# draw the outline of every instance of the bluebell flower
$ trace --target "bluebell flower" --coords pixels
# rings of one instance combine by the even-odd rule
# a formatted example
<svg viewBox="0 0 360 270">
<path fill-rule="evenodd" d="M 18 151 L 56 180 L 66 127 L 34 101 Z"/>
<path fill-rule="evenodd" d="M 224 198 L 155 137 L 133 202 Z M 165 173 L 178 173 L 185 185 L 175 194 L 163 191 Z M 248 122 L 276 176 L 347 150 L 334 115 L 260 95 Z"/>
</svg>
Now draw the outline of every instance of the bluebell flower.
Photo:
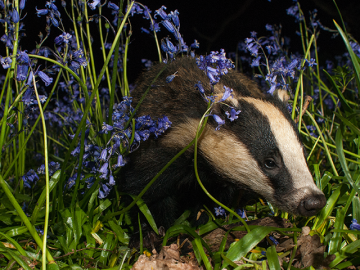
<svg viewBox="0 0 360 270">
<path fill-rule="evenodd" d="M 18 81 L 22 81 L 26 80 L 28 71 L 28 67 L 27 65 L 23 65 L 19 64 L 21 65 L 17 65 L 17 71 L 16 80 Z"/>
<path fill-rule="evenodd" d="M 153 12 L 145 5 L 144 4 L 143 18 L 149 20 L 150 18 L 150 14 Z"/>
<path fill-rule="evenodd" d="M 351 226 L 350 224 L 350 229 L 353 230 L 360 230 L 360 224 L 358 224 L 356 219 L 353 219 L 352 222 Z"/>
<path fill-rule="evenodd" d="M 100 159 L 102 161 L 106 161 L 107 159 L 107 155 L 108 149 L 106 148 L 102 150 L 100 156 L 99 160 Z"/>
<path fill-rule="evenodd" d="M 64 32 L 62 34 L 56 37 L 54 41 L 56 45 L 61 45 L 63 43 L 68 44 L 70 39 L 72 38 L 72 35 L 68 33 Z"/>
<path fill-rule="evenodd" d="M 3 0 L 0 0 L 0 9 L 4 9 L 5 7 Z"/>
<path fill-rule="evenodd" d="M 8 69 L 11 66 L 12 60 L 10 57 L 5 57 L 4 59 L 1 55 L 0 58 L 0 62 L 2 66 L 4 69 Z"/>
<path fill-rule="evenodd" d="M 164 6 L 163 5 L 160 9 L 156 10 L 155 9 L 155 13 L 154 18 L 156 19 L 157 14 L 158 15 L 164 20 L 168 18 L 168 16 L 166 12 L 164 10 L 168 9 Z"/>
<path fill-rule="evenodd" d="M 119 7 L 115 4 L 110 1 L 108 3 L 108 8 L 113 9 L 111 10 L 119 11 Z"/>
<path fill-rule="evenodd" d="M 108 172 L 108 162 L 105 162 L 102 166 L 98 171 L 100 174 L 101 172 L 100 178 L 104 178 L 104 180 L 107 176 Z"/>
<path fill-rule="evenodd" d="M 49 77 L 48 75 L 41 71 L 37 71 L 37 74 L 40 78 L 45 84 L 45 86 L 49 86 L 53 81 L 53 78 Z"/>
<path fill-rule="evenodd" d="M 108 132 L 113 130 L 114 128 L 110 125 L 109 125 L 104 122 L 103 121 L 102 129 L 102 133 L 108 134 Z"/>
<path fill-rule="evenodd" d="M 261 57 L 259 55 L 258 57 L 253 59 L 251 65 L 251 67 L 258 67 L 260 65 L 260 61 Z"/>
<path fill-rule="evenodd" d="M 122 155 L 120 154 L 119 154 L 117 159 L 117 163 L 113 165 L 113 167 L 114 169 L 125 166 L 126 163 L 125 163 Z"/>
<path fill-rule="evenodd" d="M 278 245 L 279 243 L 273 236 L 269 236 L 269 239 L 272 241 L 274 245 Z"/>
<path fill-rule="evenodd" d="M 24 9 L 26 0 L 20 0 L 19 7 L 20 10 L 23 10 Z"/>
<path fill-rule="evenodd" d="M 230 97 L 233 98 L 233 94 L 232 93 L 233 91 L 234 90 L 228 87 L 224 86 L 225 91 L 222 97 L 219 101 L 219 102 L 223 102 L 224 101 Z"/>
<path fill-rule="evenodd" d="M 30 188 L 34 187 L 39 179 L 38 175 L 36 173 L 33 169 L 30 169 L 26 174 L 22 176 L 22 180 L 23 180 L 24 187 Z"/>
<path fill-rule="evenodd" d="M 215 215 L 218 216 L 226 216 L 225 208 L 224 210 L 220 205 L 219 207 L 215 207 L 214 209 L 215 211 Z"/>
<path fill-rule="evenodd" d="M 225 124 L 225 120 L 221 119 L 221 117 L 217 116 L 219 115 L 213 114 L 211 115 L 218 125 L 215 129 L 215 130 L 219 130 L 221 125 L 224 125 Z"/>
<path fill-rule="evenodd" d="M 201 81 L 198 81 L 197 85 L 196 83 L 195 86 L 197 89 L 198 87 L 198 91 L 199 90 L 201 94 L 205 94 L 205 90 L 203 86 L 202 85 Z"/>
<path fill-rule="evenodd" d="M 0 39 L 4 44 L 5 42 L 5 46 L 11 49 L 13 49 L 13 39 L 12 35 L 9 34 L 9 35 L 4 34 Z"/>
<path fill-rule="evenodd" d="M 29 65 L 30 63 L 30 59 L 27 53 L 25 52 L 27 51 L 19 51 L 19 52 L 16 58 L 18 63 L 20 64 Z"/>
<path fill-rule="evenodd" d="M 11 12 L 10 10 L 9 13 L 13 22 L 14 23 L 18 23 L 20 19 L 18 11 L 14 8 Z"/>
<path fill-rule="evenodd" d="M 175 25 L 176 27 L 180 27 L 180 23 L 178 15 L 179 15 L 179 14 L 178 10 L 174 10 L 176 11 L 171 11 L 169 15 L 168 13 L 168 18 L 172 18 L 171 19 Z"/>
<path fill-rule="evenodd" d="M 102 199 L 106 198 L 109 194 L 111 190 L 106 184 L 100 183 L 99 193 L 98 197 L 101 199 Z"/>
<path fill-rule="evenodd" d="M 89 6 L 91 10 L 95 10 L 96 9 L 96 5 L 97 7 L 100 3 L 100 0 L 94 0 L 92 3 L 88 2 L 88 6 Z"/>
<path fill-rule="evenodd" d="M 192 49 L 193 47 L 194 49 L 197 48 L 199 48 L 200 45 L 198 41 L 196 39 L 193 41 L 195 42 L 190 45 Z"/>
<path fill-rule="evenodd" d="M 108 184 L 111 186 L 114 186 L 116 183 L 113 176 L 111 172 L 110 171 L 109 182 Z"/>
<path fill-rule="evenodd" d="M 49 11 L 48 9 L 42 9 L 38 10 L 37 7 L 35 7 L 36 11 L 38 17 L 45 15 L 46 15 L 50 12 Z"/>
<path fill-rule="evenodd" d="M 170 32 L 173 33 L 175 32 L 175 28 L 171 22 L 167 20 L 164 20 L 161 22 L 166 29 Z"/>
<path fill-rule="evenodd" d="M 245 219 L 246 217 L 246 211 L 243 209 L 237 209 L 236 212 L 241 218 Z"/>
<path fill-rule="evenodd" d="M 177 75 L 176 76 L 177 70 L 175 73 L 170 75 L 166 77 L 166 83 L 168 83 L 172 82 L 172 81 Z"/>
<path fill-rule="evenodd" d="M 230 114 L 227 110 L 225 113 L 227 115 L 228 119 L 230 119 L 231 122 L 238 118 L 238 114 L 242 111 L 240 110 L 237 111 L 233 108 L 231 108 Z"/>
</svg>

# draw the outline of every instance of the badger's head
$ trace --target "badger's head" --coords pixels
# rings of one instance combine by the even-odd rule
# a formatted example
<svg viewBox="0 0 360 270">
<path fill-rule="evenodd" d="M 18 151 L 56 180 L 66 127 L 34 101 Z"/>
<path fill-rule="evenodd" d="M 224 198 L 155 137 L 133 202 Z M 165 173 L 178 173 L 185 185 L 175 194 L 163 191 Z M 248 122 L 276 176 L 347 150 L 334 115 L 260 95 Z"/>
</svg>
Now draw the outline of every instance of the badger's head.
<svg viewBox="0 0 360 270">
<path fill-rule="evenodd" d="M 198 146 L 203 157 L 225 178 L 232 182 L 255 192 L 263 197 L 275 206 L 282 210 L 296 215 L 309 216 L 314 215 L 326 205 L 326 199 L 324 195 L 315 184 L 306 162 L 304 149 L 294 123 L 290 117 L 285 104 L 286 96 L 279 92 L 277 96 L 264 99 L 257 99 L 249 97 L 235 97 L 227 102 L 232 106 L 242 111 L 234 122 L 229 121 L 216 132 L 214 126 L 209 126 L 201 136 Z M 184 123 L 172 129 L 172 143 L 189 142 L 193 137 L 198 123 L 198 119 L 189 119 Z M 190 137 L 183 136 L 186 129 Z"/>
</svg>

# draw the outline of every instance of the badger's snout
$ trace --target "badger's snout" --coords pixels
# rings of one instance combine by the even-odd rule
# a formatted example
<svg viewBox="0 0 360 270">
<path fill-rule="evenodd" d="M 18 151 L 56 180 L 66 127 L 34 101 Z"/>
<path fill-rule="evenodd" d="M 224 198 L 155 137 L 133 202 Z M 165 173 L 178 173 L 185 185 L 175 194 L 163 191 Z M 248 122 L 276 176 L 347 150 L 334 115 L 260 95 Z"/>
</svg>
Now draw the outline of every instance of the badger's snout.
<svg viewBox="0 0 360 270">
<path fill-rule="evenodd" d="M 313 194 L 309 196 L 308 196 L 299 203 L 298 210 L 301 216 L 312 216 L 314 215 L 324 207 L 326 203 L 326 199 L 324 195 L 322 194 Z"/>
</svg>

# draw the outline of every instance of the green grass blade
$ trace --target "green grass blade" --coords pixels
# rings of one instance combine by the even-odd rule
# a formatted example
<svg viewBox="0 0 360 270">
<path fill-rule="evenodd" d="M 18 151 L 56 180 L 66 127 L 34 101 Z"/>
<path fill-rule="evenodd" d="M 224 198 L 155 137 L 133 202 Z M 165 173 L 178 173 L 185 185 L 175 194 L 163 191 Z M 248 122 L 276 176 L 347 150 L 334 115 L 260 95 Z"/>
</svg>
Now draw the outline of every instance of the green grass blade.
<svg viewBox="0 0 360 270">
<path fill-rule="evenodd" d="M 273 246 L 271 246 L 267 249 L 266 254 L 270 270 L 279 270 L 281 269 L 278 257 L 276 250 L 276 248 L 273 244 Z"/>
<path fill-rule="evenodd" d="M 339 160 L 344 173 L 346 177 L 346 178 L 350 184 L 355 190 L 358 194 L 360 194 L 359 189 L 354 183 L 353 179 L 352 178 L 348 167 L 345 159 L 345 155 L 343 149 L 343 145 L 341 129 L 338 129 L 336 135 L 335 142 L 336 140 L 336 150 L 338 154 Z"/>
</svg>

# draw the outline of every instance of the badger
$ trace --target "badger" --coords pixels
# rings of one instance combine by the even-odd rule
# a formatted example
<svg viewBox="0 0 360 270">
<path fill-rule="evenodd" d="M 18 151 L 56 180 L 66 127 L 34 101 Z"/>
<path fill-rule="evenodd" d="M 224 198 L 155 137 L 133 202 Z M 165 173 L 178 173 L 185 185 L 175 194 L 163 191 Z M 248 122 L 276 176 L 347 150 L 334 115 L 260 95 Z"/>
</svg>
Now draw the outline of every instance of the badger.
<svg viewBox="0 0 360 270">
<path fill-rule="evenodd" d="M 306 162 L 305 151 L 295 124 L 292 120 L 287 108 L 288 94 L 280 89 L 274 96 L 265 94 L 260 90 L 255 82 L 238 72 L 228 72 L 215 86 L 213 90 L 216 98 L 222 97 L 223 85 L 233 89 L 233 97 L 215 104 L 211 113 L 224 117 L 225 113 L 231 107 L 241 111 L 233 122 L 226 118 L 226 123 L 217 129 L 218 124 L 212 117 L 208 117 L 208 122 L 198 140 L 197 148 L 198 153 L 197 164 L 199 176 L 207 191 L 223 204 L 230 206 L 237 204 L 250 196 L 254 198 L 261 197 L 280 209 L 295 215 L 308 216 L 315 215 L 326 203 L 325 196 L 315 184 Z M 137 115 L 149 115 L 153 117 L 167 116 L 172 124 L 163 136 L 143 142 L 139 149 L 132 153 L 128 164 L 122 168 L 121 191 L 137 196 L 155 175 L 181 150 L 189 144 L 195 137 L 199 122 L 207 108 L 207 103 L 194 85 L 200 81 L 206 91 L 210 91 L 209 79 L 191 57 L 183 57 L 168 64 L 157 80 L 151 85 L 154 78 L 164 67 L 163 63 L 142 74 L 136 82 L 137 87 L 132 91 L 133 102 L 136 104 L 150 85 L 151 89 L 140 106 Z M 190 210 L 192 219 L 200 223 L 209 219 L 205 214 L 197 218 L 197 213 L 206 206 L 211 210 L 216 205 L 204 192 L 199 185 L 194 172 L 194 145 L 172 163 L 152 185 L 142 197 L 158 226 L 169 228 L 185 210 Z M 165 79 L 172 74 L 177 74 L 170 83 Z"/>
</svg>

